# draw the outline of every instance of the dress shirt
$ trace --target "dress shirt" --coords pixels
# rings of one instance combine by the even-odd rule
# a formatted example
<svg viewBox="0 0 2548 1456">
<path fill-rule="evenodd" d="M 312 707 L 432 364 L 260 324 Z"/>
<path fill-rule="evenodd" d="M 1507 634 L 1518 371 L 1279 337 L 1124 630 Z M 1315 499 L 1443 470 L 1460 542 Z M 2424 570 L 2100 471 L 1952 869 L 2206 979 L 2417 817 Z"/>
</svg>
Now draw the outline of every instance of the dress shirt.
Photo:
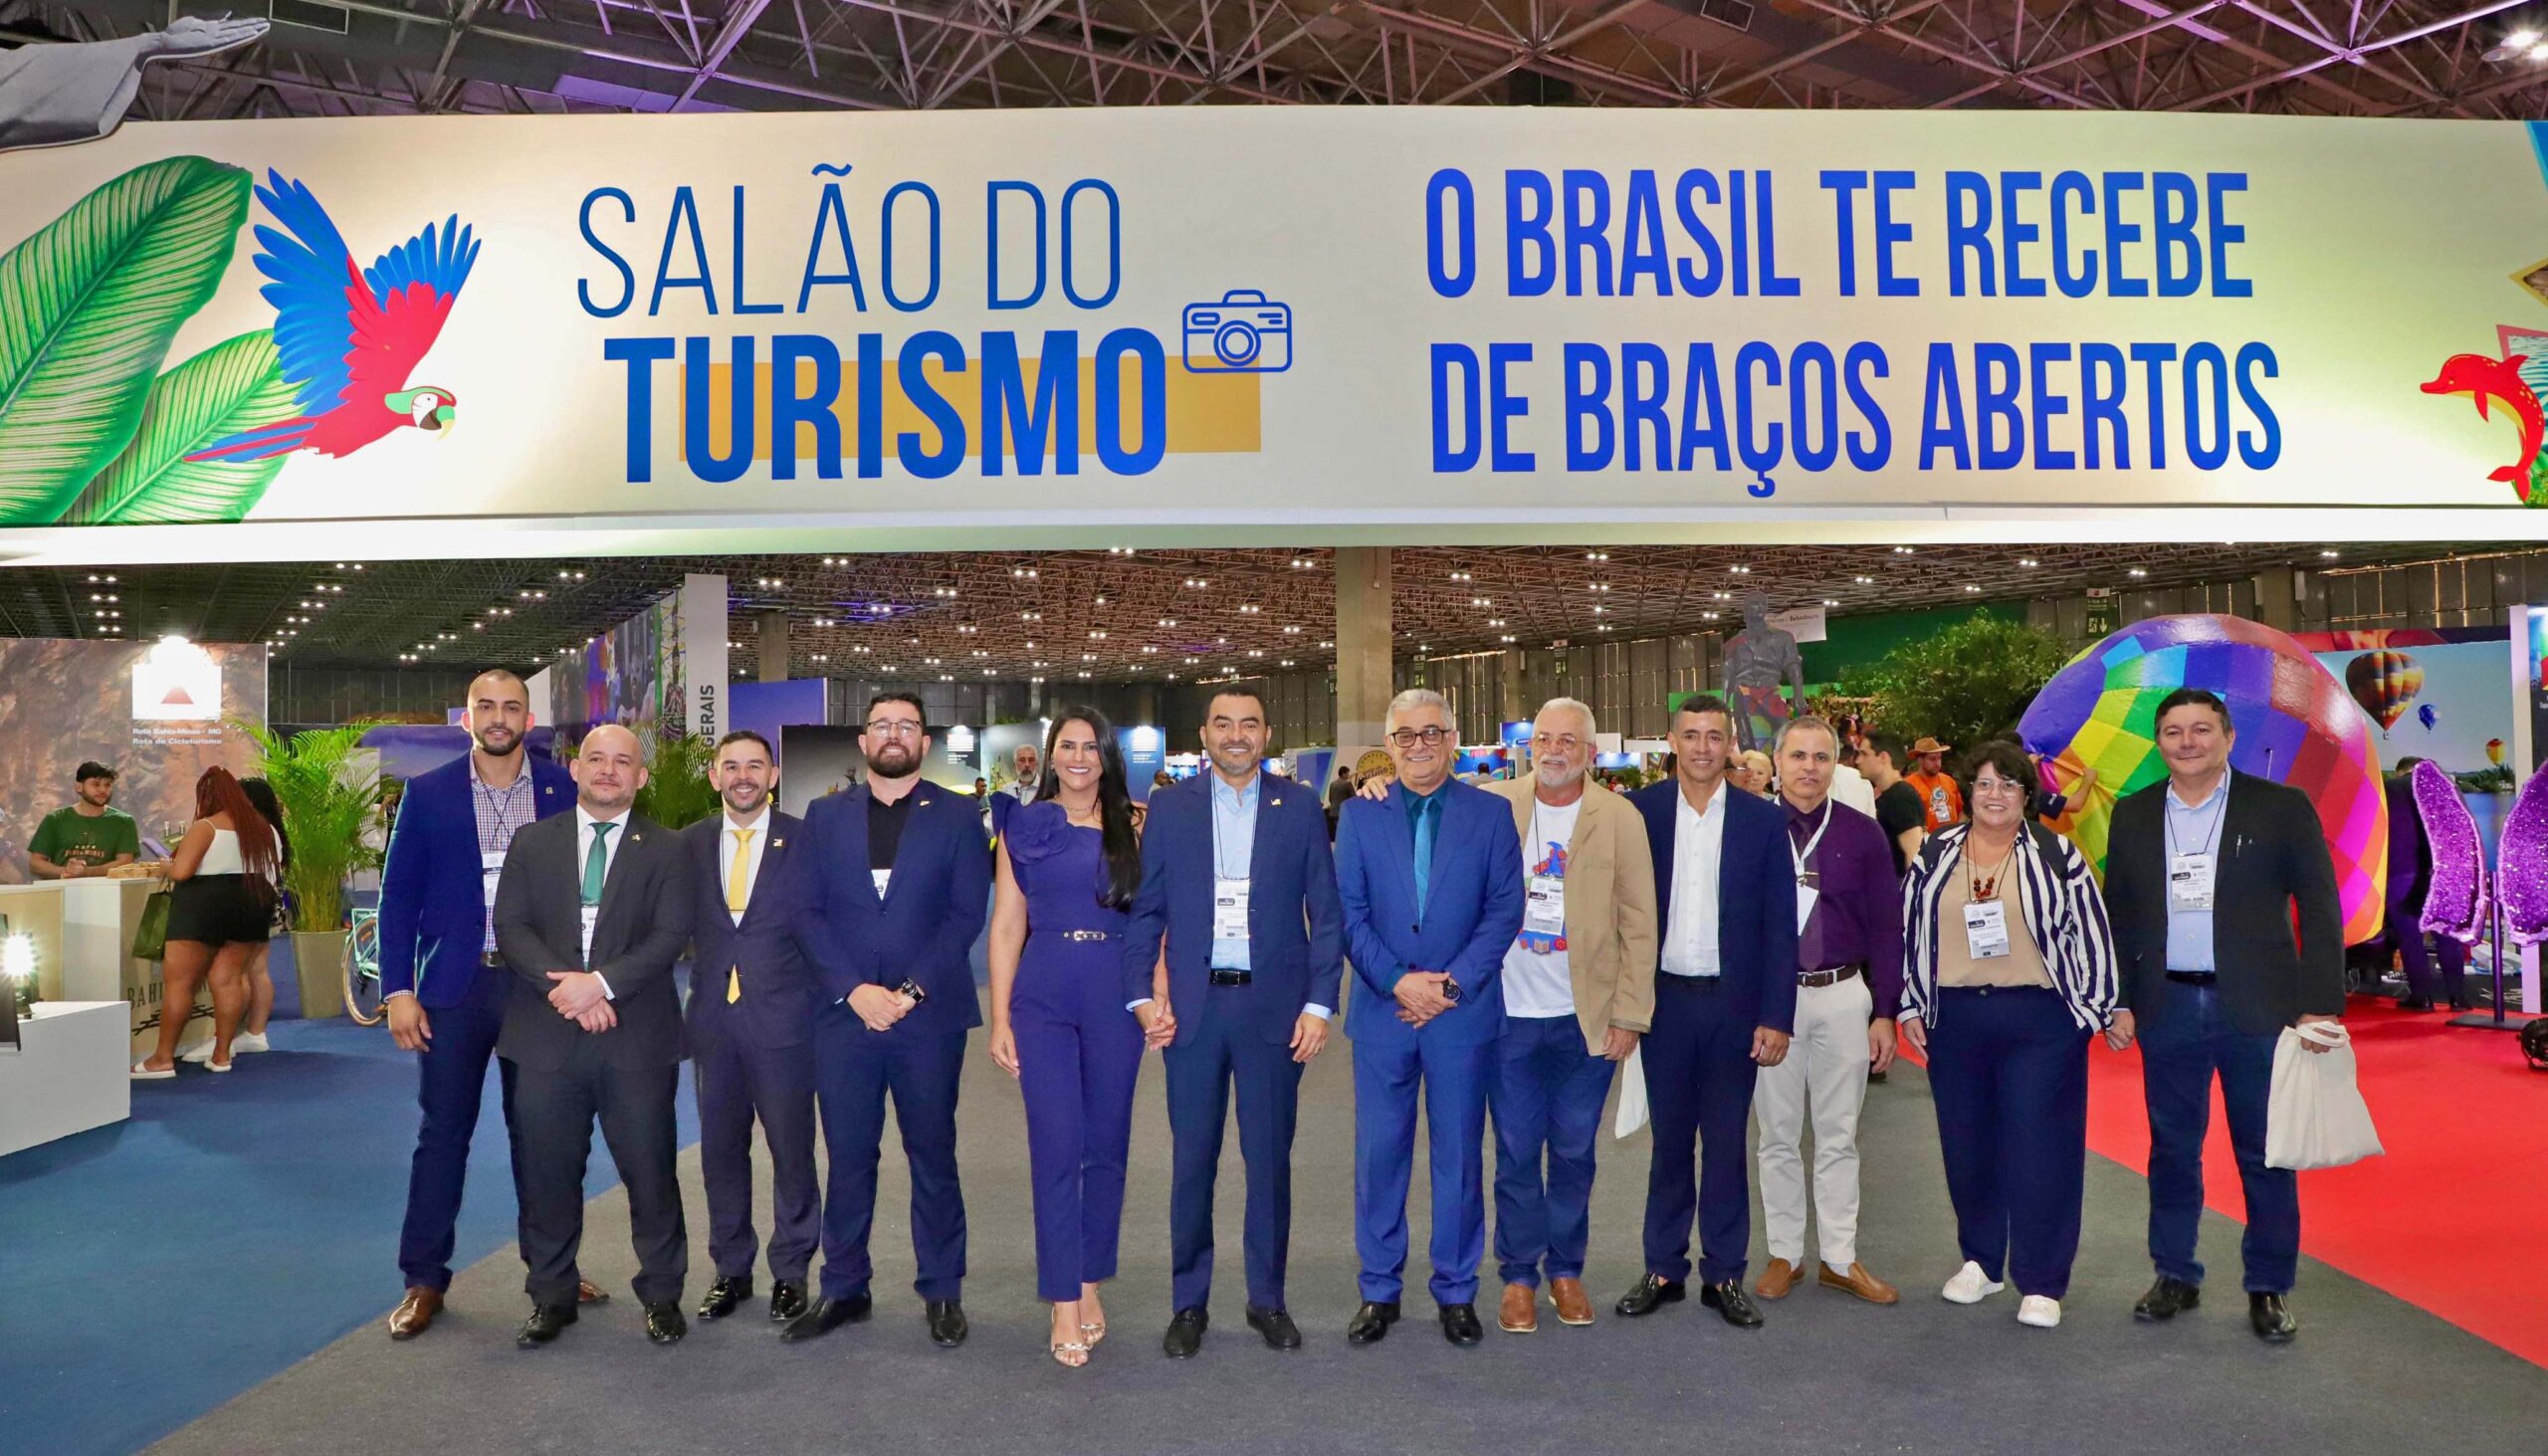
<svg viewBox="0 0 2548 1456">
<path fill-rule="evenodd" d="M 516 831 L 533 821 L 536 812 L 533 779 L 526 753 L 510 786 L 498 791 L 483 781 L 472 753 L 469 772 L 479 849 L 483 855 L 504 856 Z M 494 895 L 485 896 L 483 952 L 493 952 L 497 947 L 493 919 Z"/>
<path fill-rule="evenodd" d="M 1661 969 L 1667 973 L 1685 976 L 1714 976 L 1722 973 L 1719 894 L 1727 795 L 1738 790 L 1720 780 L 1703 812 L 1692 807 L 1685 793 L 1676 793 L 1673 878 Z"/>
<path fill-rule="evenodd" d="M 1829 794 L 1834 799 L 1872 817 L 1875 813 L 1876 794 L 1870 781 L 1853 765 L 1839 764 L 1834 766 L 1834 775 Z"/>
<path fill-rule="evenodd" d="M 1806 865 L 1817 874 L 1817 900 L 1807 925 L 1800 929 L 1798 966 L 1803 972 L 1860 965 L 1871 989 L 1875 1015 L 1891 1019 L 1899 1009 L 1903 978 L 1901 890 L 1884 833 L 1872 819 L 1827 799 L 1814 814 L 1805 816 L 1783 798 L 1778 801 L 1788 816 L 1790 843 L 1799 851 L 1828 816 L 1828 828 Z"/>
<path fill-rule="evenodd" d="M 748 821 L 738 818 L 730 810 L 723 815 L 718 863 L 717 897 L 723 903 L 732 884 L 738 830 L 750 830 L 747 861 L 744 871 L 744 899 L 748 902 L 762 865 L 771 819 L 766 802 L 755 817 Z M 729 911 L 734 923 L 739 925 L 744 914 L 741 911 Z"/>
<path fill-rule="evenodd" d="M 625 810 L 610 820 L 596 820 L 579 801 L 577 805 L 577 847 L 574 869 L 579 881 L 583 867 L 592 850 L 596 823 L 607 823 L 614 826 L 604 840 L 604 881 L 606 885 L 610 868 L 614 863 L 628 831 L 629 812 Z M 597 972 L 593 972 L 602 985 L 607 999 L 616 999 L 606 979 Z M 589 963 L 591 945 L 588 936 L 582 946 L 584 960 Z"/>
<path fill-rule="evenodd" d="M 1252 845 L 1263 780 L 1262 771 L 1253 773 L 1244 788 L 1233 789 L 1217 772 L 1207 771 L 1211 812 L 1212 862 L 1215 885 L 1222 880 L 1249 880 L 1252 863 Z M 1215 968 L 1246 970 L 1251 968 L 1247 938 L 1226 939 L 1214 937 L 1209 964 Z"/>
<path fill-rule="evenodd" d="M 2225 766 L 2218 784 L 2203 800 L 2190 806 L 2182 801 L 2172 781 L 2163 786 L 2163 854 L 2161 881 L 2164 894 L 2168 880 L 2168 860 L 2181 853 L 2209 853 L 2214 855 L 2216 908 L 2221 874 L 2221 853 L 2231 771 Z M 2210 974 L 2217 971 L 2213 911 L 2178 911 L 2170 908 L 2166 945 L 2166 969 Z"/>
</svg>

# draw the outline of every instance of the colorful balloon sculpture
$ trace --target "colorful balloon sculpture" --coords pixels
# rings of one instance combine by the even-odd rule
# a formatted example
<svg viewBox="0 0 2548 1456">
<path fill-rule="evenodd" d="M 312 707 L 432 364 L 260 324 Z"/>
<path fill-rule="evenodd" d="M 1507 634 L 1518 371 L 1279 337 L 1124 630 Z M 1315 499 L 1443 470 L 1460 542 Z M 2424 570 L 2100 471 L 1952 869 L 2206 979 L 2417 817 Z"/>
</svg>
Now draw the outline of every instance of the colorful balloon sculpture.
<svg viewBox="0 0 2548 1456">
<path fill-rule="evenodd" d="M 2414 799 L 2429 848 L 2432 863 L 2431 880 L 2421 917 L 2421 929 L 2473 944 L 2484 931 L 2488 910 L 2484 851 L 2476 822 L 2449 775 L 2430 759 L 2419 762 L 2410 773 Z"/>
<path fill-rule="evenodd" d="M 2336 868 L 2348 943 L 2369 939 L 2383 925 L 2388 842 L 2386 803 L 2369 722 L 2327 671 L 2290 636 L 2249 620 L 2213 614 L 2157 617 L 2129 625 L 2086 650 L 2056 674 L 2031 704 L 2017 727 L 2021 741 L 2053 763 L 2056 777 L 2077 802 L 2060 824 L 2102 873 L 2114 800 L 2164 778 L 2166 767 L 2154 744 L 2156 705 L 2169 693 L 2186 685 L 2210 689 L 2225 698 L 2237 735 L 2231 753 L 2232 769 L 2304 789 L 2316 809 Z M 2077 789 L 2091 767 L 2096 777 L 2084 796 Z"/>
<path fill-rule="evenodd" d="M 2426 676 L 2422 667 L 2407 653 L 2389 648 L 2360 654 L 2346 665 L 2345 685 L 2353 700 L 2379 724 L 2384 733 L 2393 726 L 2420 692 Z"/>
</svg>

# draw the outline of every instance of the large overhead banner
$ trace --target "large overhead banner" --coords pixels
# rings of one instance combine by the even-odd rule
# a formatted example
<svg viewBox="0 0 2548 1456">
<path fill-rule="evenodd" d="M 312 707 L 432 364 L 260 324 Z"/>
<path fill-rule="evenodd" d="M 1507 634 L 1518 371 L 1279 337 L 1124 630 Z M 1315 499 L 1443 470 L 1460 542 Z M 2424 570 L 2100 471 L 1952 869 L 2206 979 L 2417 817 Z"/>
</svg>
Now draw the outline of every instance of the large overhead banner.
<svg viewBox="0 0 2548 1456">
<path fill-rule="evenodd" d="M 1787 508 L 2520 506 L 2548 492 L 2539 386 L 2548 383 L 2548 183 L 2526 125 L 2217 116 L 1544 110 L 1478 107 L 290 120 L 131 125 L 97 143 L 0 155 L 0 525 L 612 518 L 652 525 L 951 522 L 960 525 L 1665 520 Z"/>
</svg>

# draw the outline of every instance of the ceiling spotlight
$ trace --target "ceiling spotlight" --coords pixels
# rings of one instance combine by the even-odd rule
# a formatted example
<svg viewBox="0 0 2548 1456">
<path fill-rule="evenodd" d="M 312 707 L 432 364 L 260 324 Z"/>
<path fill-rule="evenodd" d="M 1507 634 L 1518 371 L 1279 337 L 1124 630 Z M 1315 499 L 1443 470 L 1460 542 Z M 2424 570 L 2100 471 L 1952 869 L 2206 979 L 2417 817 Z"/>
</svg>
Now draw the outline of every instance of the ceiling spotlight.
<svg viewBox="0 0 2548 1456">
<path fill-rule="evenodd" d="M 1892 547 L 1892 553 L 1900 555 L 1909 555 L 1915 553 L 1915 548 L 1907 545 L 1896 545 Z"/>
<path fill-rule="evenodd" d="M 1979 593 L 1982 589 L 1978 584 L 1972 583 L 1965 583 L 1963 589 L 1968 593 Z"/>
<path fill-rule="evenodd" d="M 2128 569 L 2128 574 L 2135 578 L 2146 578 L 2148 574 L 2147 569 L 2135 566 Z"/>
<path fill-rule="evenodd" d="M 1853 583 L 1861 585 L 1869 585 L 1874 583 L 1874 578 L 1863 575 L 1858 575 L 1853 577 Z"/>
<path fill-rule="evenodd" d="M 1751 574 L 1752 569 L 1749 565 L 1737 564 L 1729 566 L 1729 572 L 1733 574 L 1746 575 Z"/>
<path fill-rule="evenodd" d="M 2021 568 L 2036 568 L 2040 563 L 2036 558 L 2028 557 L 2020 557 L 2017 563 Z"/>
<path fill-rule="evenodd" d="M 2322 548 L 2318 554 L 2323 559 L 2336 559 L 2341 555 L 2340 550 L 2333 548 Z"/>
<path fill-rule="evenodd" d="M 1454 570 L 1449 573 L 1449 580 L 1465 582 L 1473 579 L 1472 573 L 1466 571 Z"/>
<path fill-rule="evenodd" d="M 1610 559 L 1609 554 L 1603 551 L 1591 551 L 1586 554 L 1586 559 L 1592 561 L 1606 561 Z"/>
<path fill-rule="evenodd" d="M 1841 605 L 1840 601 L 1835 599 L 1826 598 L 1822 600 L 1822 605 L 1827 608 L 1833 608 Z"/>
</svg>

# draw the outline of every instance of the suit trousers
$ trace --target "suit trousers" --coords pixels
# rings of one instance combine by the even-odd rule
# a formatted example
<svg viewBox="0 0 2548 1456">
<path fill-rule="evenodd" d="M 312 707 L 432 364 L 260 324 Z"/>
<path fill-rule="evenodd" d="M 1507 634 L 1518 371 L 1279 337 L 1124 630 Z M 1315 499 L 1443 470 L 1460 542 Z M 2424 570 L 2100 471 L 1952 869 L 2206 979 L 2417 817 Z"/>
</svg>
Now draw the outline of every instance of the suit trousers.
<svg viewBox="0 0 2548 1456">
<path fill-rule="evenodd" d="M 527 1267 L 526 1290 L 536 1305 L 573 1307 L 577 1303 L 578 1261 L 585 1201 L 584 1180 L 595 1121 L 628 1194 L 632 1243 L 640 1264 L 633 1290 L 643 1304 L 679 1302 L 688 1265 L 687 1232 L 676 1172 L 678 1063 L 627 1071 L 609 1066 L 589 1040 L 577 1044 L 566 1066 L 554 1069 L 517 1067 L 515 1109 L 521 1148 L 517 1175 L 522 1209 L 521 1252 Z"/>
<path fill-rule="evenodd" d="M 784 1047 L 754 1047 L 732 1033 L 704 1035 L 693 1029 L 694 1080 L 701 1125 L 701 1162 L 710 1219 L 710 1251 L 718 1277 L 749 1279 L 758 1250 L 753 1218 L 752 1141 L 756 1119 L 768 1147 L 772 1171 L 773 1219 L 768 1247 L 770 1277 L 776 1280 L 804 1281 L 819 1236 L 820 1204 L 815 1154 L 816 1118 L 814 1056 L 810 1041 Z"/>
<path fill-rule="evenodd" d="M 1596 1140 L 1615 1064 L 1587 1050 L 1580 1021 L 1570 1014 L 1546 1017 L 1505 1017 L 1488 1096 L 1496 1135 L 1495 1251 L 1503 1281 L 1538 1289 L 1542 1279 L 1580 1279 L 1586 1261 Z"/>
<path fill-rule="evenodd" d="M 821 1294 L 844 1300 L 867 1291 L 873 1274 L 869 1251 L 887 1097 L 890 1093 L 911 1174 L 911 1218 L 917 1266 L 916 1292 L 926 1301 L 958 1300 L 965 1269 L 966 1224 L 956 1157 L 956 1113 L 966 1039 L 965 1031 L 922 1032 L 904 1028 L 874 1033 L 843 1003 L 835 1000 L 815 1012 L 814 1055 L 828 1177 L 823 1196 Z"/>
<path fill-rule="evenodd" d="M 446 1291 L 451 1281 L 457 1218 L 462 1202 L 470 1149 L 482 1108 L 487 1070 L 502 1029 L 511 971 L 481 966 L 468 998 L 459 1005 L 427 1011 L 433 1036 L 418 1058 L 420 1118 L 400 1240 L 399 1263 L 406 1286 Z M 520 1179 L 520 1144 L 514 1118 L 515 1066 L 509 1061 L 499 1061 L 501 1098 L 515 1178 Z"/>
<path fill-rule="evenodd" d="M 1039 1299 L 1056 1302 L 1078 1301 L 1084 1285 L 1113 1279 L 1117 1267 L 1134 1095 L 1145 1041 L 1140 1024 L 1123 1006 L 1120 979 L 1109 973 L 1064 975 L 1087 967 L 1036 961 L 1031 949 L 1012 996 L 1010 1024 L 1015 1041 L 1028 1138 Z M 1111 950 L 1117 941 L 1084 942 Z M 1099 969 L 1113 972 L 1111 954 Z"/>
<path fill-rule="evenodd" d="M 1640 1057 L 1646 1081 L 1652 1140 L 1643 1241 L 1646 1270 L 1674 1283 L 1688 1279 L 1692 1266 L 1687 1256 L 1695 1216 L 1702 1251 L 1698 1269 L 1704 1284 L 1740 1281 L 1746 1272 L 1751 1231 L 1748 1129 L 1759 1069 L 1750 1056 L 1757 1024 L 1731 1013 L 1720 980 L 1658 973 L 1653 1026 L 1640 1043 Z"/>
<path fill-rule="evenodd" d="M 2080 1239 L 2088 1098 L 2088 1033 L 2078 1026 L 2062 996 L 2048 987 L 1964 987 L 1939 990 L 1936 1026 L 1928 1034 L 1928 1063 L 1947 1182 L 1957 1217 L 1960 1251 L 1995 1283 L 2012 1277 L 2021 1294 L 2063 1299 Z"/>
<path fill-rule="evenodd" d="M 2286 1294 L 2294 1284 L 2301 1228 L 2295 1172 L 2264 1164 L 2271 1068 L 2279 1033 L 2242 1033 L 2228 1018 L 2216 986 L 2167 982 L 2163 1012 L 2144 1024 L 2140 1038 L 2147 1112 L 2151 1134 L 2149 1249 L 2158 1274 L 2200 1285 L 2206 1272 L 2196 1253 L 2204 1204 L 2202 1150 L 2209 1127 L 2212 1081 L 2218 1076 L 2244 1196 L 2246 1227 L 2241 1244 L 2246 1291 Z"/>
<path fill-rule="evenodd" d="M 2448 935 L 2434 936 L 2435 947 L 2429 951 L 2425 932 L 2402 912 L 2393 914 L 2410 994 L 2430 1000 L 2445 999 L 2454 1005 L 2468 1001 L 2465 973 L 2469 948 Z M 2439 977 L 2435 976 L 2437 957 L 2439 961 Z"/>
<path fill-rule="evenodd" d="M 1462 1045 L 1419 1031 L 1405 1038 L 1356 1040 L 1353 1050 L 1356 1097 L 1356 1204 L 1361 1296 L 1368 1302 L 1399 1302 L 1408 1246 L 1405 1204 L 1411 1177 L 1418 1099 L 1423 1103 L 1428 1143 L 1432 1225 L 1429 1246 L 1433 1271 L 1427 1287 L 1438 1305 L 1473 1304 L 1485 1245 L 1482 1142 L 1487 1088 L 1498 1046 L 1494 1038 Z"/>
<path fill-rule="evenodd" d="M 1263 1309 L 1285 1309 L 1289 1235 L 1292 1215 L 1291 1164 L 1303 1064 L 1294 1061 L 1287 1043 L 1266 1040 L 1232 1010 L 1251 988 L 1206 986 L 1197 1004 L 1179 1004 L 1184 1022 L 1177 1041 L 1164 1053 L 1168 1114 L 1174 1145 L 1170 1199 L 1173 1310 L 1208 1307 L 1214 1253 L 1213 1194 L 1234 1087 L 1245 1181 L 1243 1253 L 1248 1303 Z"/>
<path fill-rule="evenodd" d="M 1860 1163 L 1855 1135 L 1871 1067 L 1867 1030 L 1872 1013 L 1872 994 L 1863 974 L 1826 986 L 1798 989 L 1794 1038 L 1784 1061 L 1760 1071 L 1756 1099 L 1759 1129 L 1758 1160 L 1767 1246 L 1771 1256 L 1802 1265 L 1807 1214 L 1807 1188 L 1800 1142 L 1809 1113 L 1815 1148 L 1811 1192 L 1821 1261 L 1844 1274 L 1856 1258 L 1856 1233 L 1860 1199 Z"/>
</svg>

